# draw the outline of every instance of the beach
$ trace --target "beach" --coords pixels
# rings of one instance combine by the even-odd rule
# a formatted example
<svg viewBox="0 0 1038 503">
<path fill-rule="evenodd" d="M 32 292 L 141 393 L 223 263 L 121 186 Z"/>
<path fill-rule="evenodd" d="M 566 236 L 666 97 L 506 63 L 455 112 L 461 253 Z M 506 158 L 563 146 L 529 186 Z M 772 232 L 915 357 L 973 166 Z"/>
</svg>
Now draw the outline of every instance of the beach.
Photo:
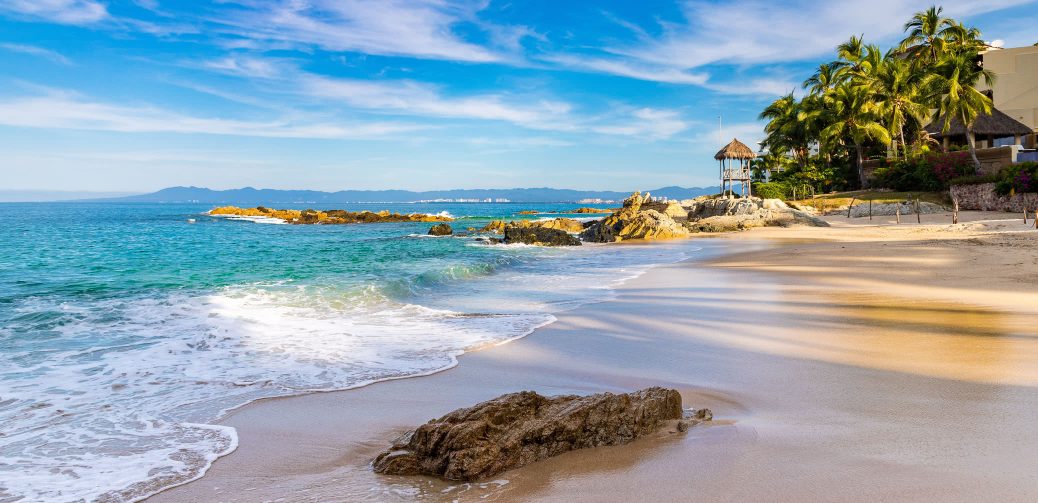
<svg viewBox="0 0 1038 503">
<path fill-rule="evenodd" d="M 1031 467 L 1038 458 L 1038 332 L 1032 323 L 1038 307 L 1038 235 L 1014 215 L 964 212 L 957 227 L 946 214 L 924 215 L 922 225 L 828 217 L 830 228 L 764 228 L 712 238 L 700 237 L 703 253 L 689 261 L 656 267 L 618 287 L 615 298 L 557 314 L 555 322 L 507 344 L 461 355 L 457 367 L 428 376 L 382 382 L 352 390 L 259 400 L 230 413 L 220 423 L 237 429 L 238 449 L 217 461 L 200 480 L 161 492 L 148 501 L 804 501 L 1034 501 L 1038 491 Z M 711 408 L 715 420 L 684 433 L 664 431 L 626 445 L 576 451 L 505 473 L 484 483 L 460 484 L 424 477 L 394 477 L 374 475 L 367 464 L 396 437 L 433 417 L 509 392 L 530 389 L 546 394 L 624 392 L 651 386 L 669 386 L 681 391 L 685 407 Z"/>
</svg>

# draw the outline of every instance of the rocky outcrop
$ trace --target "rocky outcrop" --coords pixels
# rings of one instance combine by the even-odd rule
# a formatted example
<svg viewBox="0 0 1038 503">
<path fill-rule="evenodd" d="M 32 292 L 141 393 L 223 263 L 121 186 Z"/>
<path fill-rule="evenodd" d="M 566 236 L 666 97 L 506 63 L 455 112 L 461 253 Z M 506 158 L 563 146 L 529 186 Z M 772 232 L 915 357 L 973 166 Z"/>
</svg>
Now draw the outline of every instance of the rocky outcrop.
<svg viewBox="0 0 1038 503">
<path fill-rule="evenodd" d="M 433 475 L 452 480 L 470 481 L 477 480 L 572 450 L 600 446 L 624 444 L 676 422 L 677 429 L 683 431 L 691 425 L 713 417 L 708 410 L 698 411 L 687 420 L 683 420 L 681 397 L 677 390 L 654 387 L 627 394 L 604 393 L 588 396 L 572 396 L 546 397 L 531 391 L 508 394 L 472 407 L 457 410 L 423 425 L 405 435 L 374 460 L 373 467 L 377 473 L 401 475 Z"/>
<path fill-rule="evenodd" d="M 400 214 L 387 211 L 373 212 L 368 211 L 354 212 L 343 210 L 331 210 L 323 211 L 310 209 L 302 210 L 283 209 L 279 210 L 272 209 L 261 206 L 253 208 L 241 208 L 233 206 L 217 207 L 209 211 L 209 215 L 226 215 L 273 218 L 280 219 L 292 224 L 343 224 L 366 223 L 399 222 L 453 222 L 453 218 L 440 215 L 418 214 Z"/>
<path fill-rule="evenodd" d="M 445 223 L 441 223 L 433 226 L 429 229 L 428 234 L 432 236 L 448 236 L 453 234 L 453 229 L 449 224 Z"/>
<path fill-rule="evenodd" d="M 578 233 L 582 231 L 584 227 L 582 223 L 574 219 L 562 218 L 556 218 L 551 220 L 527 220 L 513 221 L 506 223 L 500 220 L 492 221 L 481 229 L 482 232 L 486 232 L 503 233 L 508 226 L 527 228 L 540 228 L 555 229 L 573 233 Z"/>
<path fill-rule="evenodd" d="M 568 211 L 564 213 L 583 214 L 610 214 L 615 210 L 609 209 L 596 208 L 588 207 L 582 207 L 576 209 Z"/>
<path fill-rule="evenodd" d="M 578 246 L 582 244 L 580 240 L 563 230 L 556 229 L 540 226 L 528 226 L 516 225 L 511 223 L 505 227 L 504 234 L 504 243 L 509 244 L 517 243 L 534 245 L 551 246 Z"/>
<path fill-rule="evenodd" d="M 687 216 L 687 211 L 681 204 L 676 201 L 668 201 L 666 202 L 646 202 L 642 204 L 642 209 L 645 210 L 650 209 L 655 210 L 674 219 L 685 219 Z"/>
<path fill-rule="evenodd" d="M 494 220 L 479 230 L 482 232 L 503 233 L 506 226 L 505 222 L 501 220 Z"/>
<path fill-rule="evenodd" d="M 807 226 L 828 227 L 828 223 L 803 211 L 792 209 L 779 199 L 764 199 L 751 197 L 738 199 L 718 198 L 698 199 L 689 206 L 686 225 L 691 232 L 726 232 L 766 226 Z"/>
<path fill-rule="evenodd" d="M 581 239 L 592 242 L 616 242 L 637 239 L 651 240 L 681 238 L 689 236 L 689 231 L 670 217 L 653 209 L 642 209 L 648 199 L 637 192 L 623 202 L 623 207 L 608 217 L 592 224 L 581 233 Z"/>
</svg>

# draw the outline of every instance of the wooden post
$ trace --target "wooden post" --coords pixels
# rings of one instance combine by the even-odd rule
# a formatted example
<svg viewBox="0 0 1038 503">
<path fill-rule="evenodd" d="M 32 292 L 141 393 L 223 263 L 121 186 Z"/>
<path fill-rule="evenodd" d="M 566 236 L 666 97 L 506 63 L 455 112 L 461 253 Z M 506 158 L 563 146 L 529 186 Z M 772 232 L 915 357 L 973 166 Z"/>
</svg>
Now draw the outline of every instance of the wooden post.
<svg viewBox="0 0 1038 503">
<path fill-rule="evenodd" d="M 917 197 L 915 201 L 915 209 L 917 217 L 917 223 L 921 225 L 921 210 L 919 198 Z"/>
<path fill-rule="evenodd" d="M 1038 210 L 1036 210 L 1035 213 L 1035 228 L 1038 229 Z"/>
<path fill-rule="evenodd" d="M 796 192 L 796 188 L 795 185 L 792 189 L 793 199 L 795 202 L 797 199 Z"/>
<path fill-rule="evenodd" d="M 869 218 L 871 222 L 873 218 L 873 214 L 872 203 L 873 201 L 870 197 L 869 202 Z"/>
<path fill-rule="evenodd" d="M 953 224 L 958 224 L 959 202 L 957 197 L 953 196 L 953 212 L 952 216 Z"/>
<path fill-rule="evenodd" d="M 896 223 L 899 224 L 901 223 L 900 214 L 900 201 L 899 201 L 895 203 L 896 205 Z"/>
<path fill-rule="evenodd" d="M 850 204 L 849 205 L 847 213 L 847 218 L 851 218 L 851 211 L 853 207 L 856 198 L 852 197 L 852 200 Z"/>
<path fill-rule="evenodd" d="M 1025 205 L 1023 212 L 1023 215 L 1024 225 L 1027 225 L 1028 213 L 1028 209 Z"/>
</svg>

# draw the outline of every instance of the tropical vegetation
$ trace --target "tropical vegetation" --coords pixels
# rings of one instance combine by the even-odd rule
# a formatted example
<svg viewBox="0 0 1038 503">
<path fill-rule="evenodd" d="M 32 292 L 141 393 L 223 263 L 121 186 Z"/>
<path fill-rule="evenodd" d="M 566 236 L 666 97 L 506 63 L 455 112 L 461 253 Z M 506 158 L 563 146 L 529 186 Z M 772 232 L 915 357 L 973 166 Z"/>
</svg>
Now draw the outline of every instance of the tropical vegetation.
<svg viewBox="0 0 1038 503">
<path fill-rule="evenodd" d="M 992 99 L 977 88 L 980 83 L 993 84 L 994 75 L 981 67 L 980 53 L 988 47 L 978 30 L 943 15 L 943 8 L 935 6 L 914 15 L 904 26 L 905 36 L 899 45 L 885 50 L 854 35 L 836 48 L 836 60 L 822 64 L 803 84 L 804 93 L 791 93 L 772 102 L 759 115 L 766 122 L 763 146 L 767 153 L 754 161 L 755 172 L 771 174 L 766 191 L 779 192 L 796 186 L 822 192 L 866 187 L 872 184 L 903 190 L 940 190 L 953 178 L 972 175 L 980 168 L 972 129 L 978 116 L 991 113 Z M 969 154 L 939 152 L 939 146 L 922 128 L 932 122 L 948 132 L 953 120 L 965 125 Z M 864 165 L 867 158 L 885 159 L 873 180 L 866 179 Z"/>
</svg>

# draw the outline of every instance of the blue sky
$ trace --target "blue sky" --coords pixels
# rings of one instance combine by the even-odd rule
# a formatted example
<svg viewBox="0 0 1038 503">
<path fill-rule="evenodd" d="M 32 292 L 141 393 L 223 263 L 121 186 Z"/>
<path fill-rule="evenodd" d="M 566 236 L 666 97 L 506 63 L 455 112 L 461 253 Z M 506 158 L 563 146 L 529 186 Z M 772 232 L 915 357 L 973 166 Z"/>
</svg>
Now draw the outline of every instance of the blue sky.
<svg viewBox="0 0 1038 503">
<path fill-rule="evenodd" d="M 819 62 L 830 60 L 833 46 L 855 33 L 886 46 L 898 40 L 904 20 L 930 4 L 897 0 L 843 2 L 771 1 L 636 1 L 262 0 L 184 1 L 154 0 L 0 0 L 0 190 L 148 191 L 174 185 L 321 189 L 558 187 L 627 190 L 635 187 L 712 185 L 720 114 L 724 141 L 736 136 L 750 145 L 762 136 L 756 114 L 771 100 L 797 86 Z M 946 12 L 981 28 L 987 40 L 1003 39 L 1008 47 L 1038 42 L 1038 2 L 1011 0 L 980 1 L 945 1 Z"/>
</svg>

